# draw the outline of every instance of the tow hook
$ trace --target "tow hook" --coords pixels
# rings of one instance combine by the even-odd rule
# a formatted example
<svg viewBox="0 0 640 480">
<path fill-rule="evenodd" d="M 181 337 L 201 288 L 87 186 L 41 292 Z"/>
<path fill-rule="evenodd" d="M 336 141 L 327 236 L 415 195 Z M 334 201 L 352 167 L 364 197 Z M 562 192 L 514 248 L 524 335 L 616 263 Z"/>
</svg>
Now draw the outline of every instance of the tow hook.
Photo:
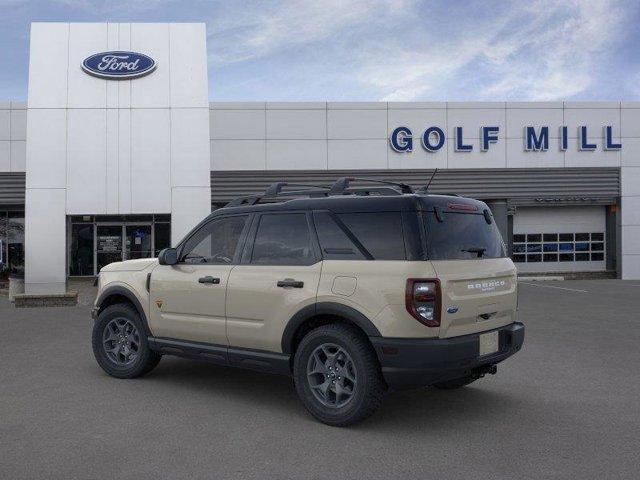
<svg viewBox="0 0 640 480">
<path fill-rule="evenodd" d="M 473 370 L 472 372 L 472 376 L 477 379 L 481 378 L 488 374 L 489 374 L 493 375 L 497 373 L 497 365 L 484 365 Z"/>
</svg>

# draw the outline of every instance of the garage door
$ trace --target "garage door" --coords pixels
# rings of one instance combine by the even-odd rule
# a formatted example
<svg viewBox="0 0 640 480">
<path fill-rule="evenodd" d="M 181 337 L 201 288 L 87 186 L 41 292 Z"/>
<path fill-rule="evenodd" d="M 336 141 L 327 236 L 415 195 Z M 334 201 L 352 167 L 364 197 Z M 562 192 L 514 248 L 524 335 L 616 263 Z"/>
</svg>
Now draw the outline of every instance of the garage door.
<svg viewBox="0 0 640 480">
<path fill-rule="evenodd" d="M 555 272 L 600 271 L 606 270 L 606 209 L 601 206 L 591 206 L 587 207 L 519 207 L 514 217 L 513 236 L 513 259 L 520 272 Z"/>
</svg>

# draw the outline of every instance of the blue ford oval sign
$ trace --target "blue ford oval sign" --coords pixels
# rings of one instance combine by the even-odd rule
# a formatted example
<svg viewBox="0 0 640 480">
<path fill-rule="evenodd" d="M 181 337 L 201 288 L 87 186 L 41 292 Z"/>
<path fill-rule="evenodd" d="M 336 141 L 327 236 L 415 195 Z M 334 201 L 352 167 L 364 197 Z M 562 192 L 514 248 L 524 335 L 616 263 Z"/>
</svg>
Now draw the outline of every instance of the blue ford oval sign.
<svg viewBox="0 0 640 480">
<path fill-rule="evenodd" d="M 88 57 L 82 62 L 82 68 L 86 73 L 100 78 L 109 79 L 130 79 L 140 77 L 150 73 L 156 68 L 156 62 L 150 57 L 146 55 L 134 52 L 122 51 L 112 51 L 94 54 Z"/>
</svg>

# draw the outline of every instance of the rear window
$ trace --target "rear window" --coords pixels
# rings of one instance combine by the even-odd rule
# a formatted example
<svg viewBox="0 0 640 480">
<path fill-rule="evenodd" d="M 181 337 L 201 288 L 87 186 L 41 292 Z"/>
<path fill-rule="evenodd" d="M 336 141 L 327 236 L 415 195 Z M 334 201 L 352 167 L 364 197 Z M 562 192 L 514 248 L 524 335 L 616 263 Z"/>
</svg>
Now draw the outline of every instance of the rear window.
<svg viewBox="0 0 640 480">
<path fill-rule="evenodd" d="M 503 241 L 494 220 L 488 225 L 483 214 L 479 214 L 452 212 L 441 212 L 442 221 L 439 221 L 434 213 L 424 213 L 426 230 L 428 259 L 433 260 L 450 260 L 488 258 L 500 258 L 506 256 Z"/>
</svg>

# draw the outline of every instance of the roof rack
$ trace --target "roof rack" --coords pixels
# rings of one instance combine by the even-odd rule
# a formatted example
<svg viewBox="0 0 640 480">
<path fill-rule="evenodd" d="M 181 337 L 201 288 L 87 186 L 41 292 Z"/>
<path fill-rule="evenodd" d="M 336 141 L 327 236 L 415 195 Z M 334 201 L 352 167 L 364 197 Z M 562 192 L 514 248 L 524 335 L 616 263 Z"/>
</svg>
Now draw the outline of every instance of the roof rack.
<svg viewBox="0 0 640 480">
<path fill-rule="evenodd" d="M 345 195 L 364 196 L 372 195 L 391 196 L 417 193 L 422 194 L 428 194 L 428 186 L 422 187 L 415 190 L 407 184 L 385 180 L 354 177 L 341 177 L 330 186 L 324 185 L 308 185 L 284 182 L 276 182 L 269 185 L 262 194 L 239 197 L 226 204 L 226 207 L 248 206 L 257 204 L 263 201 L 275 200 L 279 197 L 307 197 L 312 198 Z M 349 184 L 354 181 L 367 182 L 383 185 L 374 187 L 353 187 Z M 283 191 L 285 186 L 296 187 L 304 187 L 300 190 Z M 454 193 L 440 193 L 442 195 L 461 196 Z"/>
<path fill-rule="evenodd" d="M 318 197 L 327 196 L 330 187 L 323 185 L 305 185 L 293 183 L 281 182 L 275 182 L 267 187 L 263 194 L 240 197 L 236 198 L 224 206 L 229 207 L 233 207 L 247 205 L 254 205 L 258 203 L 262 200 L 275 199 L 280 196 L 297 196 Z M 288 191 L 284 192 L 281 190 L 286 186 L 305 187 L 305 189 L 303 190 Z"/>
<path fill-rule="evenodd" d="M 398 187 L 400 192 L 394 189 L 389 189 L 399 194 L 409 194 L 414 193 L 413 188 L 406 184 L 384 180 L 366 178 L 352 177 L 341 177 L 331 187 L 329 194 L 332 195 L 338 195 L 351 193 L 349 192 L 350 183 L 354 181 L 369 182 Z"/>
</svg>

